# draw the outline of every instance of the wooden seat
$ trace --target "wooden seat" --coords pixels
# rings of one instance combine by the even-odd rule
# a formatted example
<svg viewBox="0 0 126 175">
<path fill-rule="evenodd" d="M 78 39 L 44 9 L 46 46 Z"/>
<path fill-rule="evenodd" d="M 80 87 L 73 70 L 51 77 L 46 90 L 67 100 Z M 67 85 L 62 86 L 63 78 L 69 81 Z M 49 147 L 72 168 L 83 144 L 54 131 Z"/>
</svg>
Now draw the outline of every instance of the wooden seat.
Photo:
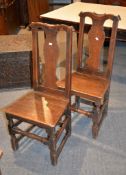
<svg viewBox="0 0 126 175">
<path fill-rule="evenodd" d="M 58 157 L 67 139 L 70 135 L 71 131 L 71 115 L 69 107 L 70 99 L 71 75 L 71 68 L 72 38 L 72 28 L 64 25 L 50 25 L 38 22 L 31 23 L 33 49 L 32 50 L 33 75 L 33 90 L 32 90 L 8 106 L 4 109 L 6 116 L 8 120 L 8 125 L 9 131 L 11 138 L 12 147 L 15 151 L 18 147 L 20 139 L 26 136 L 44 143 L 49 146 L 51 159 L 53 165 L 56 165 Z M 65 41 L 66 49 L 66 84 L 65 89 L 60 91 L 56 84 L 57 78 L 56 73 L 58 60 L 60 59 L 58 53 L 60 52 L 57 40 L 57 36 L 60 31 L 63 31 L 66 35 L 66 43 Z M 43 130 L 41 131 L 45 134 L 42 136 L 35 134 L 33 128 L 37 126 Z M 38 32 L 40 37 L 44 32 L 44 43 L 42 48 L 42 42 L 38 43 Z M 43 67 L 40 63 L 42 62 L 40 58 L 39 51 L 43 49 L 44 56 Z M 22 123 L 26 123 L 28 126 L 28 128 L 23 129 Z"/>
<path fill-rule="evenodd" d="M 77 71 L 73 73 L 72 78 L 72 95 L 75 95 L 75 102 L 72 103 L 71 108 L 73 111 L 81 113 L 88 117 L 92 119 L 93 123 L 92 130 L 92 134 L 94 138 L 96 138 L 101 124 L 104 117 L 107 113 L 109 96 L 110 83 L 113 63 L 116 38 L 119 16 L 114 16 L 110 14 L 99 14 L 88 12 L 81 12 L 80 15 L 79 37 L 78 40 L 78 60 Z M 107 20 L 112 23 L 111 35 L 109 44 L 109 48 L 105 48 L 106 51 L 102 56 L 105 39 L 105 31 L 104 24 Z M 87 17 L 92 20 L 92 24 L 89 28 L 87 33 L 87 24 L 85 27 L 85 22 Z M 64 80 L 57 83 L 60 88 L 64 88 Z M 85 104 L 85 108 L 81 108 L 81 103 Z M 87 35 L 87 40 L 83 39 L 85 34 Z M 104 59 L 106 60 L 106 64 L 104 64 Z M 90 109 L 87 105 L 91 106 Z M 87 44 L 83 43 L 86 41 Z"/>
<path fill-rule="evenodd" d="M 67 98 L 63 100 L 61 95 L 52 94 L 40 92 L 31 91 L 33 92 L 29 92 L 24 96 L 19 99 L 14 103 L 8 107 L 6 109 L 6 113 L 8 113 L 14 115 L 15 115 L 15 118 L 19 118 L 17 117 L 16 116 L 21 116 L 26 120 L 31 120 L 31 121 L 39 124 L 43 124 L 47 126 L 53 127 L 57 124 L 59 120 L 59 116 L 60 116 L 63 114 L 64 110 L 64 108 L 66 108 L 69 102 L 69 101 Z M 59 98 L 61 101 L 61 103 L 59 103 Z M 58 109 L 57 111 L 55 110 Z M 28 107 L 29 105 L 29 109 Z M 55 105 L 55 109 L 54 107 Z"/>
<path fill-rule="evenodd" d="M 93 100 L 95 96 L 95 100 L 99 101 L 98 102 L 103 98 L 103 94 L 105 93 L 108 88 L 109 84 L 109 81 L 105 79 L 103 79 L 101 80 L 99 77 L 87 75 L 84 76 L 82 73 L 76 72 L 72 74 L 72 95 L 73 93 L 79 95 L 77 94 L 81 94 L 82 97 L 88 96 L 86 97 L 90 100 Z M 58 81 L 57 85 L 62 87 L 64 86 L 64 82 L 62 81 Z M 81 83 L 81 84 L 79 83 L 80 81 Z M 101 82 L 102 80 L 102 83 Z M 92 88 L 89 88 L 90 87 Z"/>
</svg>

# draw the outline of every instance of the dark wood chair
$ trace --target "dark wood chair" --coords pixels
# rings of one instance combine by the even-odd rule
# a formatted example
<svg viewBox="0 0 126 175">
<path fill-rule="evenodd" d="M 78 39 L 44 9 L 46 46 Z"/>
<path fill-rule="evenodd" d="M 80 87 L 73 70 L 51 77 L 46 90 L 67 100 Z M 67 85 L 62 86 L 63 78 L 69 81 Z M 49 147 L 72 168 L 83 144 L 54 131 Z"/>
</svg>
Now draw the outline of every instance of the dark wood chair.
<svg viewBox="0 0 126 175">
<path fill-rule="evenodd" d="M 11 142 L 13 150 L 18 150 L 19 141 L 25 136 L 30 138 L 35 139 L 45 144 L 49 147 L 50 151 L 51 160 L 53 165 L 56 165 L 58 157 L 67 139 L 71 133 L 71 113 L 69 108 L 70 98 L 71 76 L 71 64 L 72 42 L 72 27 L 63 25 L 50 25 L 38 22 L 31 23 L 33 49 L 32 52 L 33 74 L 33 90 L 32 90 L 8 106 L 4 109 L 8 121 L 8 125 L 9 131 L 11 138 Z M 66 43 L 65 41 L 66 50 L 61 52 L 66 52 L 66 59 L 65 63 L 66 67 L 66 77 L 65 90 L 59 90 L 56 84 L 57 80 L 56 72 L 59 59 L 59 54 L 60 50 L 58 41 L 57 40 L 57 36 L 60 31 L 64 31 L 66 38 Z M 38 33 L 41 35 L 43 32 L 45 37 L 43 37 L 45 40 L 42 48 L 38 43 Z M 40 64 L 39 50 L 43 49 L 44 57 L 44 65 L 42 68 Z M 42 129 L 42 135 L 37 135 L 33 128 L 37 126 Z M 24 125 L 21 123 L 25 123 L 29 125 L 28 128 L 24 129 Z"/>
<path fill-rule="evenodd" d="M 81 113 L 88 117 L 92 119 L 93 123 L 92 130 L 93 139 L 97 137 L 100 126 L 104 117 L 107 113 L 109 96 L 110 83 L 111 79 L 112 69 L 113 64 L 114 54 L 116 39 L 117 29 L 119 18 L 119 16 L 114 16 L 110 14 L 99 14 L 88 12 L 80 12 L 80 25 L 79 29 L 78 48 L 78 60 L 77 71 L 72 74 L 72 95 L 75 95 L 75 100 L 71 106 L 71 110 L 77 112 Z M 105 38 L 105 31 L 104 24 L 108 19 L 110 23 L 112 21 L 111 35 L 108 50 L 107 48 L 107 53 L 105 53 L 107 61 L 105 66 L 104 61 L 101 53 L 103 49 Z M 89 29 L 88 33 L 85 33 L 85 28 L 87 30 L 87 25 L 85 25 L 85 21 L 87 17 L 92 20 L 92 24 Z M 58 86 L 62 88 L 64 87 L 64 80 L 58 82 Z M 86 40 L 84 40 L 84 34 L 88 35 Z M 84 48 L 84 42 L 86 41 L 86 48 Z M 82 103 L 86 105 L 82 107 Z"/>
</svg>

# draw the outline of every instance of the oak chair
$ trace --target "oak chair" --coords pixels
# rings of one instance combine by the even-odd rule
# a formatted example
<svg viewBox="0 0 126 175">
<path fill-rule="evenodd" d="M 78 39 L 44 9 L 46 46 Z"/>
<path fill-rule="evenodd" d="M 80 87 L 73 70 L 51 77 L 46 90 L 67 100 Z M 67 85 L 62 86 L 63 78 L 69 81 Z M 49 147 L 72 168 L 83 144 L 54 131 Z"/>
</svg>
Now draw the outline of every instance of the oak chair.
<svg viewBox="0 0 126 175">
<path fill-rule="evenodd" d="M 13 150 L 17 150 L 19 145 L 19 141 L 25 136 L 29 137 L 29 138 L 38 140 L 48 146 L 50 150 L 51 161 L 53 165 L 56 165 L 58 157 L 66 141 L 71 133 L 71 113 L 69 107 L 70 99 L 71 77 L 71 69 L 72 37 L 72 27 L 64 25 L 52 25 L 46 24 L 39 22 L 35 22 L 31 24 L 32 36 L 32 53 L 33 75 L 33 90 L 32 90 L 8 106 L 4 108 L 8 122 L 9 133 L 11 137 L 11 142 Z M 56 70 L 57 72 L 57 64 L 59 59 L 59 51 L 60 53 L 59 44 L 57 41 L 57 36 L 60 31 L 64 31 L 66 38 L 66 42 L 64 43 L 67 48 L 61 52 L 66 52 L 66 59 L 65 63 L 66 67 L 66 76 L 65 89 L 60 91 L 56 84 L 57 80 Z M 39 36 L 44 32 L 44 43 L 43 47 L 38 44 L 38 32 Z M 43 50 L 44 56 L 43 67 L 40 66 L 40 61 L 39 50 Z M 42 128 L 42 134 L 37 135 L 34 131 L 34 127 Z M 28 128 L 24 129 L 23 124 L 29 124 Z"/>
<path fill-rule="evenodd" d="M 72 95 L 75 95 L 75 101 L 71 105 L 71 110 L 77 112 L 84 114 L 83 116 L 86 116 L 92 119 L 93 123 L 92 130 L 92 134 L 93 138 L 97 137 L 100 126 L 105 115 L 107 114 L 109 97 L 110 84 L 111 78 L 115 47 L 117 30 L 119 18 L 119 16 L 114 16 L 110 14 L 99 14 L 88 12 L 81 12 L 80 15 L 79 37 L 78 40 L 78 52 L 77 57 L 78 61 L 77 66 L 77 71 L 72 74 Z M 103 64 L 104 60 L 102 55 L 105 38 L 105 31 L 104 24 L 108 19 L 111 25 L 112 24 L 110 41 L 109 46 L 105 54 L 107 60 L 106 65 Z M 87 20 L 87 16 L 91 21 L 92 19 L 92 24 L 88 30 L 87 34 L 87 25 L 85 25 L 85 21 Z M 58 82 L 58 87 L 63 88 L 64 86 L 64 80 Z M 87 40 L 83 39 L 85 34 L 87 35 Z M 86 48 L 83 47 L 86 40 Z M 85 31 L 86 28 L 86 33 Z M 83 108 L 82 106 L 83 103 Z"/>
</svg>

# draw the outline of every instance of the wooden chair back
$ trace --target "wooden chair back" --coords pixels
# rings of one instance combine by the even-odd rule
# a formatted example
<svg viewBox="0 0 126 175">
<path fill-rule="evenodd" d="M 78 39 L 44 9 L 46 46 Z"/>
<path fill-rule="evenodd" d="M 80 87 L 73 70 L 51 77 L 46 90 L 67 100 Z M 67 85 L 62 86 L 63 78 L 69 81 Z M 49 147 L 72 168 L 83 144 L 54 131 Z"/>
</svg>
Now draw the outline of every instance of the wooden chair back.
<svg viewBox="0 0 126 175">
<path fill-rule="evenodd" d="M 102 14 L 102 15 L 94 13 L 88 12 L 82 12 L 79 14 L 80 18 L 79 38 L 78 43 L 78 70 L 86 70 L 90 72 L 91 73 L 101 75 L 105 78 L 110 78 L 111 76 L 113 62 L 115 45 L 116 43 L 116 36 L 118 24 L 118 22 L 120 18 L 119 16 L 114 16 L 110 14 Z M 107 61 L 107 65 L 103 69 L 104 65 L 101 66 L 101 64 L 105 63 L 101 60 L 101 53 L 104 46 L 104 43 L 106 38 L 106 34 L 104 24 L 107 20 L 108 20 L 112 21 L 112 25 L 109 43 L 107 58 L 106 63 Z M 88 55 L 85 61 L 85 64 L 83 64 L 83 46 L 85 41 L 83 38 L 86 26 L 85 23 L 87 17 L 91 19 L 92 20 L 92 24 L 87 34 L 88 36 Z"/>
<path fill-rule="evenodd" d="M 63 30 L 65 32 L 66 40 L 66 59 L 65 66 L 66 70 L 65 79 L 66 79 L 65 84 L 65 91 L 63 92 L 66 97 L 69 97 L 70 93 L 71 84 L 71 80 L 70 76 L 71 72 L 71 61 L 72 39 L 72 27 L 64 25 L 51 25 L 44 23 L 36 22 L 35 24 L 34 21 L 31 25 L 32 30 L 33 42 L 33 50 L 32 54 L 33 62 L 33 86 L 34 90 L 36 90 L 40 91 L 45 90 L 53 92 L 56 92 L 61 91 L 57 86 L 56 81 L 57 83 L 57 78 L 56 74 L 57 64 L 60 58 L 59 57 L 59 46 L 57 40 L 57 36 L 59 32 Z M 39 49 L 37 48 L 41 48 L 43 50 L 44 60 L 44 77 L 43 75 L 41 69 L 40 71 Z M 44 33 L 44 43 L 43 47 L 38 45 L 38 33 L 39 31 L 43 31 Z"/>
</svg>

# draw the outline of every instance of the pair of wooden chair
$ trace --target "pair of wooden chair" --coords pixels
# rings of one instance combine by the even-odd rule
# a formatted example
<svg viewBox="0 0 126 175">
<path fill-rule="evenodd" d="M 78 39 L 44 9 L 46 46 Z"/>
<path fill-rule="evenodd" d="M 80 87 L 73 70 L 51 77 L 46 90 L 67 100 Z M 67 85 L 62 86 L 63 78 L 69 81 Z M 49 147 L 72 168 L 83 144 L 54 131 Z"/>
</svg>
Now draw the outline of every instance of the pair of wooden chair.
<svg viewBox="0 0 126 175">
<path fill-rule="evenodd" d="M 107 110 L 108 101 L 110 85 L 110 80 L 112 69 L 113 60 L 116 37 L 118 22 L 119 18 L 112 15 L 99 15 L 87 12 L 88 13 L 80 13 L 80 24 L 78 44 L 78 70 L 72 74 L 71 72 L 72 62 L 72 35 L 73 29 L 71 26 L 61 25 L 52 25 L 36 22 L 31 24 L 33 49 L 32 49 L 33 83 L 33 90 L 11 104 L 4 109 L 8 122 L 8 126 L 13 150 L 18 149 L 18 142 L 25 136 L 39 141 L 49 146 L 52 164 L 56 165 L 58 157 L 67 139 L 71 133 L 71 110 L 81 112 L 91 118 L 93 122 L 92 133 L 94 138 L 97 136 L 100 124 L 103 117 Z M 59 60 L 59 49 L 57 39 L 58 32 L 61 31 L 65 32 L 66 40 L 66 49 L 62 51 L 66 53 L 65 68 L 66 71 L 65 76 L 65 80 L 58 80 L 56 71 Z M 100 54 L 105 38 L 104 23 L 107 19 L 111 20 L 113 25 L 112 26 L 110 44 L 108 51 L 108 59 L 106 67 L 100 70 Z M 88 55 L 86 61 L 82 59 L 83 55 L 83 37 L 85 26 L 85 17 L 90 17 L 92 20 L 92 25 L 88 33 L 89 45 Z M 84 111 L 79 108 L 81 99 L 88 104 L 93 106 L 91 111 Z M 38 34 L 40 31 L 44 31 L 44 44 L 43 48 L 38 45 Z M 44 67 L 40 65 L 40 60 L 38 52 L 43 49 L 44 57 Z M 35 133 L 33 128 L 37 126 L 42 129 L 42 133 L 38 135 Z M 75 95 L 75 103 L 71 102 L 71 95 Z M 23 123 L 27 123 L 29 126 L 24 131 Z"/>
</svg>

